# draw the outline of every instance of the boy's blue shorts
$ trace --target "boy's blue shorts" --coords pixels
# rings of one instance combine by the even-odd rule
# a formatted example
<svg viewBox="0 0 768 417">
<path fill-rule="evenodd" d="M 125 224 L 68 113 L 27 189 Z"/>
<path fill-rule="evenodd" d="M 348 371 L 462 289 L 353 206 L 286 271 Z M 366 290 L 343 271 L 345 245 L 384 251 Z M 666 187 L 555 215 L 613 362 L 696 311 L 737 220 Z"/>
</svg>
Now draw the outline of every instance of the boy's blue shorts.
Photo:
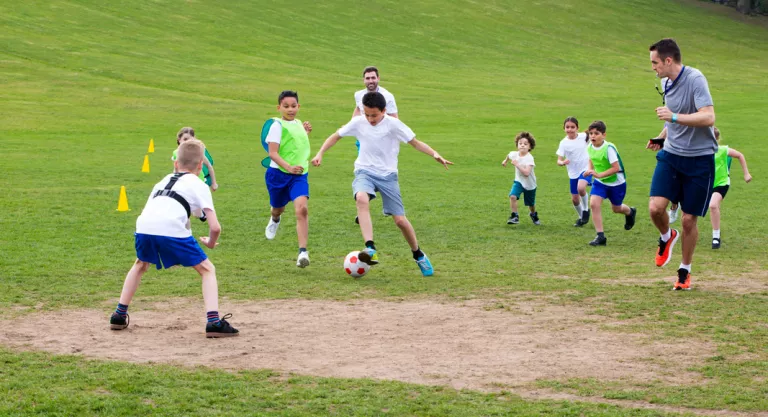
<svg viewBox="0 0 768 417">
<path fill-rule="evenodd" d="M 616 186 L 609 186 L 605 185 L 599 181 L 594 181 L 590 195 L 598 196 L 604 199 L 609 199 L 611 204 L 614 206 L 622 206 L 626 193 L 626 182 Z"/>
<path fill-rule="evenodd" d="M 579 193 L 578 192 L 578 183 L 581 179 L 587 181 L 587 186 L 592 186 L 593 184 L 593 180 L 591 175 L 586 177 L 584 176 L 584 172 L 583 172 L 578 176 L 580 177 L 569 179 L 570 191 L 570 193 L 574 195 Z"/>
<path fill-rule="evenodd" d="M 309 197 L 309 193 L 308 174 L 298 175 L 285 173 L 279 169 L 270 167 L 265 174 L 265 181 L 269 194 L 271 207 L 276 208 L 280 208 L 284 207 L 290 202 L 301 196 Z"/>
<path fill-rule="evenodd" d="M 715 175 L 714 155 L 687 157 L 672 154 L 661 149 L 656 155 L 657 163 L 651 183 L 650 192 L 650 197 L 663 197 L 673 202 L 679 202 L 683 212 L 699 216 L 706 216 L 712 192 Z"/>
<path fill-rule="evenodd" d="M 135 233 L 135 246 L 137 257 L 140 261 L 151 263 L 156 265 L 157 269 L 168 268 L 178 265 L 186 267 L 192 267 L 201 263 L 207 259 L 207 256 L 200 247 L 194 237 L 180 238 Z"/>
<path fill-rule="evenodd" d="M 524 206 L 531 207 L 535 206 L 536 193 L 536 189 L 530 190 L 525 189 L 519 181 L 515 181 L 510 191 L 509 196 L 515 196 L 518 201 L 522 193 L 524 200 Z"/>
</svg>

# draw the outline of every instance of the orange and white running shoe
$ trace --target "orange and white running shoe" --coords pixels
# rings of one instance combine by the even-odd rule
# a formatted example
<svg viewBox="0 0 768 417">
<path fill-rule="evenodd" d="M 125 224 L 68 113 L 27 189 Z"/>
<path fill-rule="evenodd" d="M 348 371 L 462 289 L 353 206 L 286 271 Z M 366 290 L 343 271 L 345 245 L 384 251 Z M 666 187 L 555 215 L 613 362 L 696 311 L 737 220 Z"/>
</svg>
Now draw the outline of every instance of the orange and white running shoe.
<svg viewBox="0 0 768 417">
<path fill-rule="evenodd" d="M 678 279 L 673 288 L 673 290 L 691 290 L 691 275 L 689 271 L 683 268 L 679 268 L 677 272 L 678 272 Z"/>
<path fill-rule="evenodd" d="M 671 229 L 671 235 L 668 241 L 664 242 L 660 237 L 659 240 L 658 248 L 655 259 L 656 266 L 661 267 L 665 266 L 670 261 L 671 257 L 672 250 L 679 237 L 679 232 L 675 229 Z"/>
</svg>

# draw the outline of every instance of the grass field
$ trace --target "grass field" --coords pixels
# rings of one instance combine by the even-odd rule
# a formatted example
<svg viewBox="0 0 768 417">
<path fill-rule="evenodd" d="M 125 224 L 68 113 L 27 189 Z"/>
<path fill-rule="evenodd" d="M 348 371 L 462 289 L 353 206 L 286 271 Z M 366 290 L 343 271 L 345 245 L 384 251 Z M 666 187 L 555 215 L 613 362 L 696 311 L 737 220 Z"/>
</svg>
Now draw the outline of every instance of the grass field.
<svg viewBox="0 0 768 417">
<path fill-rule="evenodd" d="M 715 410 L 751 413 L 768 412 L 768 284 L 765 223 L 760 208 L 766 204 L 767 149 L 761 145 L 768 93 L 768 28 L 746 25 L 697 7 L 694 2 L 596 0 L 548 2 L 429 0 L 413 3 L 386 1 L 356 6 L 339 2 L 279 3 L 34 1 L 0 5 L 0 140 L 4 154 L 7 190 L 0 195 L 0 319 L 24 325 L 25 315 L 38 312 L 60 315 L 86 307 L 104 310 L 105 324 L 132 261 L 134 223 L 152 186 L 170 170 L 177 129 L 191 124 L 214 156 L 220 188 L 213 196 L 223 229 L 221 246 L 209 254 L 217 267 L 223 303 L 281 299 L 355 300 L 364 299 L 502 299 L 509 303 L 531 295 L 544 305 L 574 306 L 617 322 L 609 332 L 640 334 L 648 339 L 713 344 L 717 354 L 689 368 L 705 382 L 691 386 L 581 378 L 538 380 L 534 388 L 574 396 L 568 400 L 535 400 L 504 391 L 492 394 L 384 381 L 331 379 L 266 371 L 231 372 L 164 365 L 139 365 L 0 348 L 0 415 L 492 415 L 660 415 L 670 410 L 639 408 L 638 403 L 684 408 L 693 413 Z M 350 192 L 355 147 L 346 139 L 326 155 L 322 168 L 310 168 L 310 268 L 297 270 L 294 219 L 287 215 L 276 240 L 263 239 L 269 205 L 260 161 L 264 154 L 257 136 L 264 120 L 274 115 L 277 93 L 286 88 L 300 91 L 301 119 L 313 122 L 313 149 L 351 117 L 354 91 L 362 87 L 360 70 L 371 63 L 381 68 L 382 84 L 396 95 L 401 117 L 419 137 L 456 164 L 448 171 L 406 146 L 400 154 L 400 180 L 407 213 L 437 272 L 433 279 L 422 279 L 398 230 L 374 202 L 373 220 L 383 264 L 362 280 L 352 281 L 341 270 L 343 255 L 362 246 Z M 702 219 L 693 272 L 695 290 L 681 294 L 668 291 L 680 250 L 666 269 L 657 269 L 651 260 L 657 235 L 647 216 L 648 189 L 655 159 L 643 145 L 662 128 L 653 110 L 659 103 L 647 54 L 648 45 L 667 35 L 679 39 L 685 64 L 698 68 L 708 77 L 724 142 L 746 154 L 754 181 L 745 185 L 736 165 L 723 211 L 723 249 L 711 252 L 709 219 Z M 627 203 L 638 208 L 638 225 L 625 233 L 622 219 L 603 208 L 609 247 L 588 248 L 594 228 L 574 229 L 565 170 L 554 163 L 564 117 L 577 115 L 583 127 L 596 118 L 606 121 L 609 139 L 619 147 L 628 173 Z M 517 227 L 506 226 L 512 171 L 499 165 L 521 129 L 536 135 L 537 204 L 543 225 L 535 228 L 525 216 Z M 200 281 L 188 269 L 148 273 L 133 305 L 172 298 L 200 299 Z M 115 212 L 120 185 L 126 185 L 132 212 Z M 150 138 L 156 142 L 149 175 L 139 172 Z M 629 401 L 623 406 L 578 401 L 578 397 Z M 203 225 L 193 224 L 196 236 L 207 234 Z"/>
</svg>

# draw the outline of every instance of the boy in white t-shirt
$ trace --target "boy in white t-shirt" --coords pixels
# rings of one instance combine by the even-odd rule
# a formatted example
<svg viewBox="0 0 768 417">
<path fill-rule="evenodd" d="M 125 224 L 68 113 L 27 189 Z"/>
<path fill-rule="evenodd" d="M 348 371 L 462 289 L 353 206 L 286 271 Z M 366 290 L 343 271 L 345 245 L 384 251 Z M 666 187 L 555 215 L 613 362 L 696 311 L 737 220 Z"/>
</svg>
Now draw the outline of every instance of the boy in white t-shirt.
<svg viewBox="0 0 768 417">
<path fill-rule="evenodd" d="M 371 265 L 378 264 L 378 256 L 373 239 L 373 228 L 369 208 L 369 202 L 379 192 L 382 198 L 384 214 L 391 215 L 410 247 L 416 262 L 424 276 L 432 276 L 434 271 L 429 258 L 420 250 L 414 229 L 406 217 L 402 201 L 398 179 L 398 156 L 401 142 L 408 143 L 416 149 L 432 157 L 447 168 L 453 163 L 446 160 L 426 144 L 416 139 L 412 130 L 401 121 L 386 114 L 386 99 L 380 92 L 370 92 L 363 95 L 364 116 L 355 117 L 327 139 L 311 162 L 315 166 L 320 166 L 325 152 L 345 136 L 355 136 L 360 142 L 360 151 L 354 165 L 353 197 L 356 201 L 359 223 L 365 244 L 365 249 L 360 252 L 359 259 Z"/>
<path fill-rule="evenodd" d="M 218 289 L 214 265 L 209 260 L 192 235 L 189 222 L 190 216 L 206 218 L 209 226 L 209 236 L 200 238 L 201 242 L 211 249 L 215 247 L 221 231 L 208 186 L 197 177 L 202 168 L 205 149 L 201 141 L 193 139 L 181 143 L 174 163 L 175 173 L 168 175 L 154 187 L 144 208 L 136 223 L 135 244 L 137 258 L 126 277 L 118 305 L 110 320 L 111 330 L 122 330 L 129 326 L 128 307 L 141 281 L 143 275 L 153 263 L 160 269 L 180 265 L 193 268 L 202 276 L 202 289 L 207 315 L 206 336 L 210 338 L 236 336 L 240 333 L 226 321 L 230 314 L 219 319 L 218 306 Z"/>
<path fill-rule="evenodd" d="M 607 128 L 604 122 L 598 120 L 592 123 L 589 127 L 590 146 L 588 146 L 589 166 L 584 175 L 588 175 L 594 178 L 590 200 L 593 221 L 597 234 L 595 238 L 588 244 L 592 246 L 604 246 L 608 243 L 604 233 L 601 206 L 604 199 L 609 199 L 613 213 L 625 215 L 625 230 L 631 230 L 635 224 L 636 214 L 636 208 L 623 204 L 626 193 L 626 183 L 624 166 L 620 156 L 615 146 L 606 140 L 606 134 Z"/>
<path fill-rule="evenodd" d="M 525 206 L 529 207 L 530 217 L 535 225 L 541 225 L 535 206 L 535 200 L 537 184 L 534 169 L 535 165 L 533 156 L 529 152 L 535 148 L 535 139 L 531 133 L 523 131 L 519 133 L 515 138 L 515 142 L 518 150 L 509 153 L 502 163 L 505 168 L 509 161 L 515 168 L 515 180 L 509 194 L 511 214 L 506 224 L 519 224 L 518 207 L 517 203 L 522 193 L 524 196 L 524 202 Z"/>
<path fill-rule="evenodd" d="M 587 134 L 578 132 L 579 127 L 578 120 L 574 117 L 567 117 L 562 125 L 567 137 L 562 139 L 556 152 L 558 158 L 556 163 L 560 166 L 566 166 L 569 179 L 570 192 L 574 209 L 577 213 L 577 219 L 573 227 L 581 227 L 589 222 L 589 203 L 586 188 L 592 185 L 592 178 L 588 176 L 584 176 L 584 172 L 588 167 L 588 159 L 587 148 L 589 140 Z"/>
</svg>

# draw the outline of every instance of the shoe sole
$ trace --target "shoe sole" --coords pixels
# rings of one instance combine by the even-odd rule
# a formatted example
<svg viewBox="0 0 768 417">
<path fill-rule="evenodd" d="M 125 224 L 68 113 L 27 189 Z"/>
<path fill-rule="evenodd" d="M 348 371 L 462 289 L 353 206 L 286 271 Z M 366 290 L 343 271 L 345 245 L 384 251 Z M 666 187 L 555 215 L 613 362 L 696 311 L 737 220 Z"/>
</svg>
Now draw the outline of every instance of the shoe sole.
<svg viewBox="0 0 768 417">
<path fill-rule="evenodd" d="M 304 259 L 300 259 L 297 263 L 297 266 L 300 268 L 304 268 L 310 265 L 310 263 L 309 259 L 308 259 L 302 258 Z"/>
<path fill-rule="evenodd" d="M 111 330 L 122 330 L 128 327 L 128 324 L 124 325 L 115 324 L 111 324 L 110 327 Z"/>
<path fill-rule="evenodd" d="M 231 337 L 235 337 L 239 335 L 239 333 L 218 333 L 206 332 L 206 337 L 209 338 L 220 338 Z"/>
<path fill-rule="evenodd" d="M 679 237 L 679 232 L 677 232 L 674 239 L 668 245 L 669 255 L 666 260 L 662 265 L 656 265 L 659 267 L 663 267 L 667 265 L 671 259 L 672 251 Z"/>
</svg>

